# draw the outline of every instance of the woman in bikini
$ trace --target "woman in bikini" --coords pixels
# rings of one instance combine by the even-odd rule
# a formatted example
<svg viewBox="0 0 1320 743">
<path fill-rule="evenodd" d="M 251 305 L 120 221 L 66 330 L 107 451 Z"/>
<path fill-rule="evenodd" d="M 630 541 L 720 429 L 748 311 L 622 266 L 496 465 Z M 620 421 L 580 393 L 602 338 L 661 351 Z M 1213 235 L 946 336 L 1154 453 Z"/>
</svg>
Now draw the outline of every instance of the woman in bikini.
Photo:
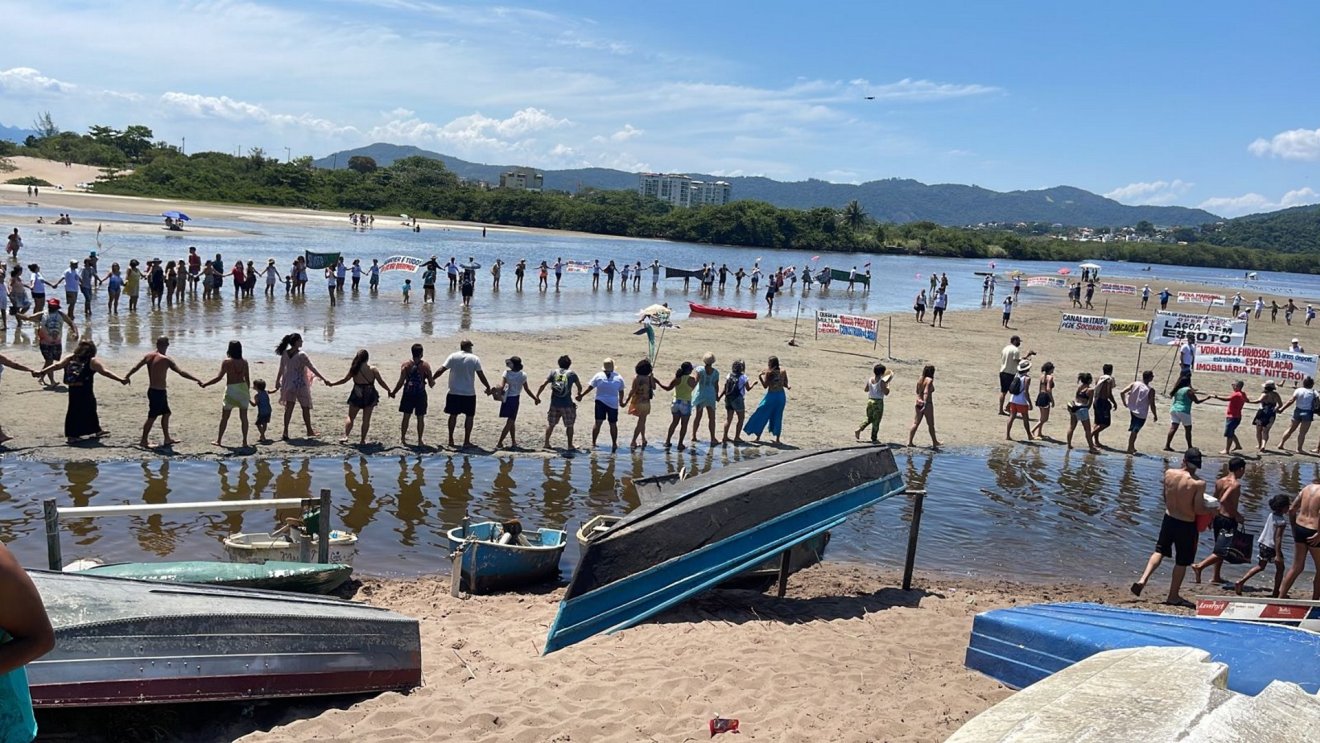
<svg viewBox="0 0 1320 743">
<path fill-rule="evenodd" d="M 249 388 L 251 383 L 249 364 L 243 357 L 242 343 L 233 339 L 228 345 L 226 356 L 216 376 L 202 384 L 203 388 L 213 385 L 224 379 L 226 384 L 218 433 L 213 445 L 220 447 L 224 446 L 222 442 L 232 411 L 238 408 L 242 435 L 242 448 L 249 448 L 248 437 L 249 424 L 248 415 L 250 400 Z"/>
<path fill-rule="evenodd" d="M 942 446 L 937 438 L 935 427 L 933 394 L 935 389 L 934 379 L 935 373 L 935 365 L 925 365 L 916 388 L 916 395 L 914 419 L 910 427 L 908 447 L 913 446 L 915 435 L 923 420 L 926 422 L 933 449 Z"/>
<path fill-rule="evenodd" d="M 1085 435 L 1088 448 L 1092 453 L 1098 453 L 1099 449 L 1094 444 L 1090 419 L 1090 408 L 1094 392 L 1092 385 L 1093 377 L 1089 372 L 1080 372 L 1077 378 L 1078 384 L 1076 389 L 1073 402 L 1068 405 L 1070 416 L 1070 422 L 1067 437 L 1067 449 L 1073 449 L 1073 435 L 1080 421 Z"/>
<path fill-rule="evenodd" d="M 651 402 L 655 388 L 660 385 L 653 375 L 653 368 L 649 359 L 643 359 L 635 365 L 635 375 L 624 403 L 628 413 L 638 418 L 633 434 L 630 449 L 634 450 L 639 447 L 638 439 L 642 448 L 647 445 L 646 432 L 646 422 L 651 410 Z"/>
<path fill-rule="evenodd" d="M 275 388 L 280 394 L 280 402 L 285 406 L 283 433 L 283 440 L 289 440 L 289 427 L 293 414 L 295 405 L 300 405 L 307 435 L 314 438 L 318 435 L 313 429 L 311 421 L 312 398 L 311 391 L 311 380 L 318 377 L 323 382 L 328 381 L 313 365 L 306 353 L 302 351 L 303 339 L 299 333 L 292 333 L 285 336 L 277 347 L 276 352 L 281 359 L 275 382 Z"/>
<path fill-rule="evenodd" d="M 1039 421 L 1035 427 L 1034 434 L 1036 438 L 1043 438 L 1043 426 L 1048 422 L 1054 402 L 1054 394 L 1055 382 L 1054 373 L 1055 367 L 1052 362 L 1046 362 L 1041 368 L 1038 391 L 1036 396 L 1035 403 L 1040 415 Z"/>
<path fill-rule="evenodd" d="M 369 363 L 369 352 L 363 348 L 357 352 L 345 377 L 335 382 L 329 382 L 327 386 L 336 386 L 350 381 L 354 384 L 347 400 L 349 410 L 345 425 L 344 435 L 340 440 L 341 445 L 347 443 L 358 413 L 362 412 L 362 421 L 360 445 L 365 446 L 373 410 L 379 402 L 380 396 L 376 389 L 377 383 L 388 394 L 390 389 L 377 368 Z"/>
<path fill-rule="evenodd" d="M 1263 382 L 1263 389 L 1260 398 L 1254 402 L 1260 406 L 1253 419 L 1253 425 L 1255 426 L 1259 452 L 1264 452 L 1268 446 L 1271 429 L 1276 420 L 1278 412 L 1283 403 L 1281 397 L 1276 390 L 1276 384 L 1272 381 Z"/>
</svg>

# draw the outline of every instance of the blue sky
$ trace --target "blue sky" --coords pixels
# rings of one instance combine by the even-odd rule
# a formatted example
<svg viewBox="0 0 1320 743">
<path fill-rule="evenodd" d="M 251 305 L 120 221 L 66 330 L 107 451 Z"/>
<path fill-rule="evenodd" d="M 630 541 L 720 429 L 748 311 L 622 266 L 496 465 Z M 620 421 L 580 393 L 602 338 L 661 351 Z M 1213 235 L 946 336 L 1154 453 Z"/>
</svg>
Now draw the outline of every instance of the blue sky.
<svg viewBox="0 0 1320 743">
<path fill-rule="evenodd" d="M 555 168 L 590 166 L 850 182 L 897 177 L 1008 190 L 1074 185 L 1130 203 L 1195 205 L 1228 216 L 1320 201 L 1320 3 L 1140 2 L 687 2 L 646 3 L 549 1 L 523 5 L 459 4 L 421 0 L 371 0 L 168 2 L 161 0 L 0 2 L 6 40 L 0 52 L 0 124 L 26 126 L 47 109 L 63 129 L 142 123 L 191 151 L 263 147 L 268 154 L 319 155 L 376 141 L 413 144 L 473 161 Z"/>
</svg>

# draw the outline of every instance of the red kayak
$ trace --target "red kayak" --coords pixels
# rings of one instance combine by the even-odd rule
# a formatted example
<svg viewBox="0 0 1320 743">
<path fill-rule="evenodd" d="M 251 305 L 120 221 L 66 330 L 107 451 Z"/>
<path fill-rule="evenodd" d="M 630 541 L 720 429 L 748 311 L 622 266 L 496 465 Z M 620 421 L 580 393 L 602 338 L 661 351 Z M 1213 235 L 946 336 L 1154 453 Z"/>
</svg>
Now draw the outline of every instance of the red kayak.
<svg viewBox="0 0 1320 743">
<path fill-rule="evenodd" d="M 726 307 L 720 307 L 704 305 L 693 302 L 689 302 L 691 315 L 704 315 L 735 318 L 742 319 L 756 319 L 758 314 L 754 311 Z"/>
</svg>

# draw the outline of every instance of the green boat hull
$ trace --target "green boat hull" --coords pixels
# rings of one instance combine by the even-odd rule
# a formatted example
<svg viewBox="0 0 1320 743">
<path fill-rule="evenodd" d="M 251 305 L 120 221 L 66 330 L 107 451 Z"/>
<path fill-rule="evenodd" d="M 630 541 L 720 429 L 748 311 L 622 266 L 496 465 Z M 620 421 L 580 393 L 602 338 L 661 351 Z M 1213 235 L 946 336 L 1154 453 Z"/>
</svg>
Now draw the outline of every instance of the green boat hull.
<svg viewBox="0 0 1320 743">
<path fill-rule="evenodd" d="M 273 561 L 262 563 L 237 563 L 213 561 L 183 561 L 154 563 L 125 563 L 96 566 L 79 572 L 94 575 L 150 581 L 213 585 L 304 593 L 325 594 L 334 590 L 348 580 L 353 568 L 347 565 Z"/>
</svg>

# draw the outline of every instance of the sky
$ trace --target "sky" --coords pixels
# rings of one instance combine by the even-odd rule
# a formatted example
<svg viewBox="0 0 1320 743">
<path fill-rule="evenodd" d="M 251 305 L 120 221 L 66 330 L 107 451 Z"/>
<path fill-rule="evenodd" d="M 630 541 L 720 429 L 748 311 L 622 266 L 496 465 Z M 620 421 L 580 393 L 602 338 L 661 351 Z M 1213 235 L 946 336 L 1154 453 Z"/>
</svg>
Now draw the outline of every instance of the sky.
<svg viewBox="0 0 1320 743">
<path fill-rule="evenodd" d="M 171 2 L 164 0 L 0 0 L 6 42 L 0 48 L 0 124 L 25 127 L 46 110 L 62 130 L 142 124 L 188 152 L 264 150 L 269 156 L 318 156 L 375 142 L 411 144 L 470 161 L 551 169 L 585 167 L 859 183 L 884 178 L 971 184 L 1002 191 L 1072 185 L 1130 204 L 1185 205 L 1230 217 L 1320 201 L 1320 2 L 1067 2 L 715 1 L 647 3 L 545 0 L 520 5 L 409 0 L 332 0 Z"/>
</svg>

